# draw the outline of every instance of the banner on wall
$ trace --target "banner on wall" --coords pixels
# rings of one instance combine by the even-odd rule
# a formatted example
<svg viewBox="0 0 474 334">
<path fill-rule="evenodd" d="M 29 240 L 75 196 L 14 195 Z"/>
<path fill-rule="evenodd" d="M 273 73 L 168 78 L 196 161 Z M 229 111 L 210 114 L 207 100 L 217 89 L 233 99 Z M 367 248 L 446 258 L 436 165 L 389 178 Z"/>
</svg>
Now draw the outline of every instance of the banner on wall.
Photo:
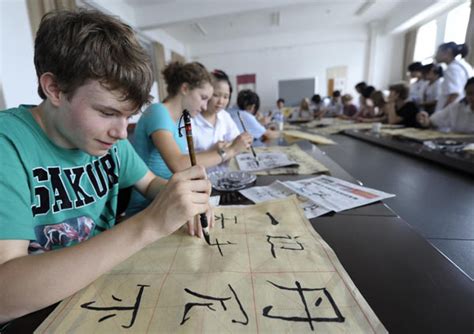
<svg viewBox="0 0 474 334">
<path fill-rule="evenodd" d="M 241 75 L 237 75 L 236 77 L 237 85 L 237 92 L 241 92 L 240 91 L 245 89 L 249 89 L 255 92 L 256 90 L 256 74 L 245 74 Z"/>
</svg>

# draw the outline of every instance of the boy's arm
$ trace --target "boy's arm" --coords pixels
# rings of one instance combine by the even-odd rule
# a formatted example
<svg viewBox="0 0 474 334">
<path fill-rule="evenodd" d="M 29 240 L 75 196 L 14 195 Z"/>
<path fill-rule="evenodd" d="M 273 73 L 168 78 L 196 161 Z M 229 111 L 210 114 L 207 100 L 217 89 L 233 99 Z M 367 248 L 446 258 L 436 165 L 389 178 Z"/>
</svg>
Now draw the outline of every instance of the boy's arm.
<svg viewBox="0 0 474 334">
<path fill-rule="evenodd" d="M 0 324 L 55 303 L 71 295 L 89 284 L 121 262 L 147 245 L 173 232 L 194 216 L 207 210 L 211 184 L 205 178 L 205 170 L 197 166 L 172 176 L 168 184 L 146 209 L 111 229 L 77 245 L 37 255 L 27 255 L 29 240 L 0 240 Z M 147 184 L 142 179 L 137 183 L 142 186 Z"/>
</svg>

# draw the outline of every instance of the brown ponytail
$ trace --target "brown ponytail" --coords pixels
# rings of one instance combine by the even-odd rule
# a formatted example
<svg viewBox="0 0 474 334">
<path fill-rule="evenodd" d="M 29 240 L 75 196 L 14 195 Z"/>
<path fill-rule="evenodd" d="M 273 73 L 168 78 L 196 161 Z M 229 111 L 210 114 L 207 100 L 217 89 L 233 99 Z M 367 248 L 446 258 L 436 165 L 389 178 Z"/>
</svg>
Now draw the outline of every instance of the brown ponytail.
<svg viewBox="0 0 474 334">
<path fill-rule="evenodd" d="M 204 66 L 197 62 L 183 63 L 175 61 L 168 64 L 162 72 L 167 86 L 168 97 L 172 97 L 177 95 L 183 83 L 187 83 L 190 89 L 194 89 L 202 86 L 203 84 L 212 82 L 211 76 Z"/>
</svg>

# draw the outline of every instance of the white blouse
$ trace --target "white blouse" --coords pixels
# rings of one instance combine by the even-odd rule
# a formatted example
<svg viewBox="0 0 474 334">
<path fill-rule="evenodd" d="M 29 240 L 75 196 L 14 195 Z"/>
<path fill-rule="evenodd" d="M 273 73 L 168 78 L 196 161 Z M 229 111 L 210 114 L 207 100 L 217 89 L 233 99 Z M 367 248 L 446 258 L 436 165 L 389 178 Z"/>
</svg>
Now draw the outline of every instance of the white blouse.
<svg viewBox="0 0 474 334">
<path fill-rule="evenodd" d="M 192 120 L 193 139 L 196 152 L 210 150 L 218 141 L 232 142 L 240 133 L 234 121 L 227 111 L 222 110 L 217 113 L 217 118 L 215 126 L 214 126 L 204 118 L 201 114 L 197 114 Z"/>
</svg>

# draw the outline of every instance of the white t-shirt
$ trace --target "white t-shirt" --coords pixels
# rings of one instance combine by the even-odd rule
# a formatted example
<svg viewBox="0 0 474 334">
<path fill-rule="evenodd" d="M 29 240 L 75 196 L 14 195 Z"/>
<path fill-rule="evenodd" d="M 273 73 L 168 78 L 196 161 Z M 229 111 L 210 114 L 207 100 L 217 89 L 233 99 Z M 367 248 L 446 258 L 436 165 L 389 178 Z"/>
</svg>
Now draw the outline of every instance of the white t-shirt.
<svg viewBox="0 0 474 334">
<path fill-rule="evenodd" d="M 442 78 L 438 78 L 437 80 L 432 83 L 427 85 L 424 92 L 424 96 L 423 101 L 426 102 L 437 101 L 441 93 L 441 86 L 444 79 Z"/>
<path fill-rule="evenodd" d="M 214 126 L 209 122 L 200 114 L 198 114 L 192 118 L 193 138 L 195 149 L 197 152 L 201 151 L 205 151 L 211 148 L 219 141 L 232 142 L 240 133 L 235 123 L 227 111 L 222 110 L 217 113 L 217 118 L 215 126 Z"/>
<path fill-rule="evenodd" d="M 433 125 L 438 128 L 449 131 L 455 132 L 470 133 L 474 133 L 474 112 L 469 105 L 464 101 L 460 101 L 462 102 L 453 103 L 447 106 L 446 108 L 439 111 L 432 115 L 431 115 L 430 119 Z"/>
<path fill-rule="evenodd" d="M 423 101 L 423 93 L 428 85 L 428 81 L 424 80 L 418 80 L 409 86 L 409 99 L 412 101 L 416 103 Z"/>
<path fill-rule="evenodd" d="M 462 59 L 458 60 L 454 59 L 448 66 L 446 70 L 443 75 L 444 76 L 444 80 L 441 86 L 441 93 L 436 106 L 436 111 L 443 109 L 449 95 L 456 93 L 458 94 L 458 98 L 454 102 L 461 100 L 464 96 L 464 87 L 468 79 L 473 76 L 473 71 L 471 66 L 467 62 Z"/>
</svg>

